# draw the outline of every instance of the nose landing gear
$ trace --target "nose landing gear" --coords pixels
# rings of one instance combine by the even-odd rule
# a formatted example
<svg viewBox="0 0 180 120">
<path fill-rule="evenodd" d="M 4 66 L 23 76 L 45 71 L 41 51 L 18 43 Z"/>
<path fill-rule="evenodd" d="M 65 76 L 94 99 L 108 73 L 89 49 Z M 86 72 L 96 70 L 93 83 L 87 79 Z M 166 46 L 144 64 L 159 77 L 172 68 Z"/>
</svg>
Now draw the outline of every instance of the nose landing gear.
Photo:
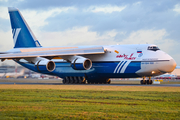
<svg viewBox="0 0 180 120">
<path fill-rule="evenodd" d="M 148 82 L 145 80 L 145 76 L 144 75 L 143 80 L 140 81 L 141 84 L 146 84 Z"/>
<path fill-rule="evenodd" d="M 148 80 L 145 80 L 146 77 L 144 75 L 143 80 L 140 81 L 140 84 L 152 84 L 153 82 L 151 79 L 151 75 Z"/>
</svg>

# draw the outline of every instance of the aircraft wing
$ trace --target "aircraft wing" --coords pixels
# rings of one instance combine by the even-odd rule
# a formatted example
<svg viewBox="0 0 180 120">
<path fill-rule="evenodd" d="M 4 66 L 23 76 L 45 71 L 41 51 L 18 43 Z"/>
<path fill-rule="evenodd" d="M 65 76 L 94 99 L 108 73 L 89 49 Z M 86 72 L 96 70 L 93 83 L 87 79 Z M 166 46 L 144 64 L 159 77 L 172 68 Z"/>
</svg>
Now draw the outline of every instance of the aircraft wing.
<svg viewBox="0 0 180 120">
<path fill-rule="evenodd" d="M 51 50 L 40 51 L 26 52 L 12 53 L 4 54 L 0 54 L 0 59 L 8 59 L 23 58 L 38 57 L 52 57 L 61 56 L 59 57 L 63 56 L 78 55 L 96 54 L 101 54 L 105 53 L 104 48 L 101 46 L 97 46 L 99 47 L 93 47 L 79 48 L 67 49 Z"/>
</svg>

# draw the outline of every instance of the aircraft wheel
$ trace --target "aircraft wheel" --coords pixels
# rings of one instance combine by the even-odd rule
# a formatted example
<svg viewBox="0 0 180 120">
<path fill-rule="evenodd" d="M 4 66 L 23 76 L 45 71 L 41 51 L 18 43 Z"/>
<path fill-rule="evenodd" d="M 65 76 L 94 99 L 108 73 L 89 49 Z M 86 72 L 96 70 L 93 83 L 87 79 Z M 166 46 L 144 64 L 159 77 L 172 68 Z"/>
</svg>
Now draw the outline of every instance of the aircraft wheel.
<svg viewBox="0 0 180 120">
<path fill-rule="evenodd" d="M 64 83 L 69 84 L 70 82 L 70 81 L 68 77 L 64 78 L 66 79 L 66 82 Z"/>
<path fill-rule="evenodd" d="M 82 84 L 82 78 L 80 77 L 78 77 L 78 83 L 81 84 Z"/>
<path fill-rule="evenodd" d="M 147 80 L 147 84 L 150 84 L 150 80 Z"/>
<path fill-rule="evenodd" d="M 74 83 L 73 77 L 70 77 L 69 81 L 70 79 L 69 83 L 72 84 Z"/>
<path fill-rule="evenodd" d="M 144 79 L 143 84 L 147 84 L 147 80 L 145 80 Z"/>
<path fill-rule="evenodd" d="M 148 82 L 145 80 L 141 80 L 140 83 L 142 84 L 146 84 Z"/>
<path fill-rule="evenodd" d="M 147 84 L 152 84 L 152 80 L 147 80 Z"/>
<path fill-rule="evenodd" d="M 141 79 L 140 84 L 143 84 L 143 80 L 142 81 Z"/>
<path fill-rule="evenodd" d="M 65 78 L 62 80 L 63 84 L 67 83 L 66 82 L 66 79 Z"/>
<path fill-rule="evenodd" d="M 153 82 L 152 79 L 149 83 L 150 84 L 154 83 Z"/>
<path fill-rule="evenodd" d="M 77 77 L 74 77 L 74 83 L 76 84 L 80 83 L 79 82 Z"/>
<path fill-rule="evenodd" d="M 147 80 L 146 81 L 145 79 L 144 84 L 147 84 Z"/>
</svg>

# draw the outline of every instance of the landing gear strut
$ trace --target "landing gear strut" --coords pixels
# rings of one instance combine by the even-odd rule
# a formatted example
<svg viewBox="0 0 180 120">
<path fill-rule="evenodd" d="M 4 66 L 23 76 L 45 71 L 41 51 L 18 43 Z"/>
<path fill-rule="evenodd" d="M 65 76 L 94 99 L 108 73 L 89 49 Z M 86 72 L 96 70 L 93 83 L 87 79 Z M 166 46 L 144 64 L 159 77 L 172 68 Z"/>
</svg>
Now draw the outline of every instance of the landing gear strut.
<svg viewBox="0 0 180 120">
<path fill-rule="evenodd" d="M 110 84 L 111 82 L 111 80 L 109 78 L 106 82 L 106 84 Z"/>
<path fill-rule="evenodd" d="M 146 84 L 148 82 L 145 80 L 145 76 L 144 75 L 143 80 L 140 81 L 141 84 Z"/>
</svg>

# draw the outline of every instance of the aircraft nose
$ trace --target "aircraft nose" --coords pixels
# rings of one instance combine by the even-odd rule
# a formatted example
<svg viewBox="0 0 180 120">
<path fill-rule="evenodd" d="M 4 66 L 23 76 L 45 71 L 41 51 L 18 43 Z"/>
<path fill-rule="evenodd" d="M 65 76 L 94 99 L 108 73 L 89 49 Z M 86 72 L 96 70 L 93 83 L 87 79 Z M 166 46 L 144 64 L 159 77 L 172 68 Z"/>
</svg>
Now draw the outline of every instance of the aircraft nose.
<svg viewBox="0 0 180 120">
<path fill-rule="evenodd" d="M 165 62 L 159 66 L 159 70 L 164 73 L 168 73 L 172 72 L 175 68 L 176 67 L 176 63 L 174 59 L 170 59 L 169 61 Z"/>
</svg>

